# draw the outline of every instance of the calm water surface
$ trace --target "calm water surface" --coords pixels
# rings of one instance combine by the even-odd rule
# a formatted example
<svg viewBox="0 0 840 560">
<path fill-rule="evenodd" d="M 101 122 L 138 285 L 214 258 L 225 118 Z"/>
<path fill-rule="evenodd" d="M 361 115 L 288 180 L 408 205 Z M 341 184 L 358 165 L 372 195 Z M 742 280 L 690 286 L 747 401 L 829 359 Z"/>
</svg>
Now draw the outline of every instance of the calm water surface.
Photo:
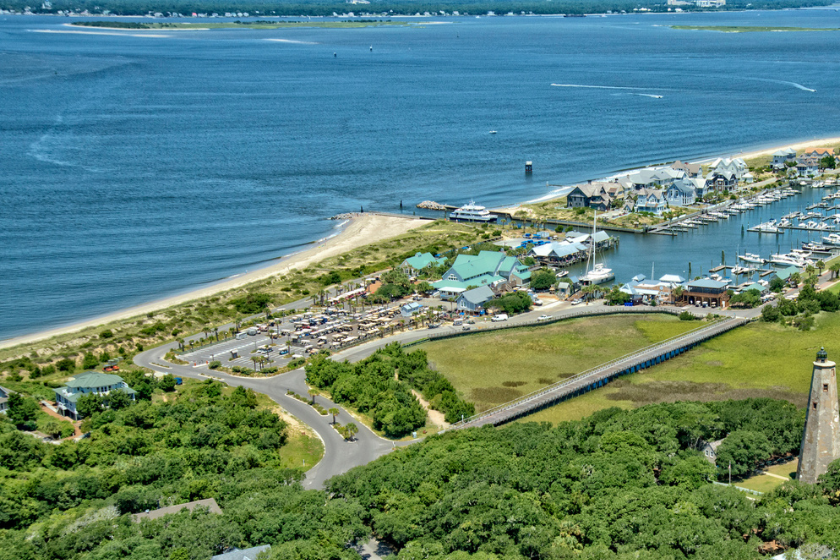
<svg viewBox="0 0 840 560">
<path fill-rule="evenodd" d="M 96 34 L 67 33 L 66 20 L 49 17 L 0 17 L 0 339 L 61 325 L 180 292 L 253 269 L 335 232 L 327 216 L 360 208 L 395 211 L 402 199 L 407 208 L 426 198 L 458 205 L 472 198 L 490 207 L 546 195 L 546 183 L 568 183 L 675 158 L 698 158 L 839 133 L 840 37 L 837 33 L 763 33 L 727 34 L 671 30 L 670 24 L 840 27 L 840 11 L 824 9 L 804 11 L 574 18 L 463 18 L 421 28 L 246 30 Z M 757 250 L 758 236 L 740 237 L 740 226 L 732 221 L 673 239 L 624 236 L 619 250 L 607 258 L 622 280 L 637 273 L 683 271 L 689 262 L 720 261 L 720 251 Z M 523 176 L 524 160 L 534 160 L 534 176 Z M 551 87 L 552 83 L 634 89 Z M 780 203 L 761 211 L 781 215 Z"/>
</svg>

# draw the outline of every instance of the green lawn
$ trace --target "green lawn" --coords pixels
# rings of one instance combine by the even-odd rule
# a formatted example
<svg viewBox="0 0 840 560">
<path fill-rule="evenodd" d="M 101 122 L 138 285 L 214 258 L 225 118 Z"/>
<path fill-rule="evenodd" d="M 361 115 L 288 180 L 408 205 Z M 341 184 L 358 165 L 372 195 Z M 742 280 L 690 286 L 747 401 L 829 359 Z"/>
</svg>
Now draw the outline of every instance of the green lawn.
<svg viewBox="0 0 840 560">
<path fill-rule="evenodd" d="M 799 406 L 804 406 L 810 386 L 812 363 L 820 347 L 825 346 L 830 358 L 840 359 L 840 313 L 822 313 L 817 316 L 815 329 L 807 332 L 761 322 L 749 324 L 706 342 L 683 355 L 639 373 L 624 377 L 597 391 L 571 400 L 527 417 L 522 421 L 539 421 L 558 422 L 582 418 L 599 410 L 613 406 L 628 408 L 659 402 L 690 400 L 702 401 L 764 397 L 788 400 Z"/>
<path fill-rule="evenodd" d="M 570 320 L 549 325 L 477 334 L 421 344 L 419 348 L 426 350 L 430 362 L 443 374 L 481 411 L 539 389 L 562 379 L 650 345 L 700 327 L 701 323 L 694 321 L 681 321 L 670 315 L 651 314 L 642 316 L 612 316 Z"/>
</svg>

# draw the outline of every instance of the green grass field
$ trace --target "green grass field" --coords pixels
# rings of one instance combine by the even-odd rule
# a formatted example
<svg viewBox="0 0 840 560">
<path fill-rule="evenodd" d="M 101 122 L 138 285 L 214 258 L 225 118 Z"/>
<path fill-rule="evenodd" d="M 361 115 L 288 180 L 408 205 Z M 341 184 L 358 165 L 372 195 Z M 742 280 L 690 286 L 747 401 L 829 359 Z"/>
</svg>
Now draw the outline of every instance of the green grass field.
<svg viewBox="0 0 840 560">
<path fill-rule="evenodd" d="M 789 400 L 799 406 L 804 406 L 810 386 L 812 363 L 819 348 L 825 346 L 830 358 L 840 359 L 840 313 L 822 313 L 817 316 L 815 328 L 807 333 L 778 325 L 758 322 L 739 328 L 707 342 L 681 356 L 642 372 L 617 380 L 606 387 L 527 417 L 522 421 L 541 421 L 558 422 L 582 418 L 599 410 L 613 406 L 628 408 L 659 402 L 671 402 L 683 400 L 703 401 L 765 397 Z"/>
<path fill-rule="evenodd" d="M 805 32 L 828 31 L 837 31 L 837 28 L 815 28 L 793 27 L 772 27 L 750 26 L 671 26 L 672 29 L 683 30 L 714 31 L 728 33 L 765 32 Z"/>
<path fill-rule="evenodd" d="M 651 314 L 642 316 L 598 317 L 565 321 L 549 325 L 477 334 L 422 344 L 418 347 L 426 351 L 430 362 L 452 382 L 454 386 L 476 405 L 478 412 L 490 408 L 639 349 L 700 327 L 701 323 L 694 321 L 681 321 L 670 315 Z"/>
</svg>

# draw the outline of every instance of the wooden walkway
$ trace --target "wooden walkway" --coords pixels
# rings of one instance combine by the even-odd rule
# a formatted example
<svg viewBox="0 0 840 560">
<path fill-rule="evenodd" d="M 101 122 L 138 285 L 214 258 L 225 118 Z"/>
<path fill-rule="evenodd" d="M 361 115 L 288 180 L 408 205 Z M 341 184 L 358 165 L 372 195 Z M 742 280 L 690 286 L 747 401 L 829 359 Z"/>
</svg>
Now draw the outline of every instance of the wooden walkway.
<svg viewBox="0 0 840 560">
<path fill-rule="evenodd" d="M 515 420 L 556 404 L 562 401 L 588 392 L 603 386 L 619 376 L 637 372 L 675 357 L 703 342 L 749 322 L 743 318 L 728 318 L 649 347 L 629 355 L 619 358 L 535 392 L 481 413 L 460 423 L 454 424 L 451 429 L 458 429 L 491 425 L 497 426 Z"/>
</svg>

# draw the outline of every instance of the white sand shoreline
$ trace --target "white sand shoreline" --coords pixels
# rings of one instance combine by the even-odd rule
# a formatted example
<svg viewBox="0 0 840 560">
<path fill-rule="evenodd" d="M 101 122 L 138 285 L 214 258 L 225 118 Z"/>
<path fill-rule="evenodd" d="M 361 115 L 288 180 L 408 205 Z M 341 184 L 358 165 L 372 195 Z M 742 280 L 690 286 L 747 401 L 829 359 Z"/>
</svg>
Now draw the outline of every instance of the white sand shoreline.
<svg viewBox="0 0 840 560">
<path fill-rule="evenodd" d="M 86 328 L 142 315 L 194 300 L 204 298 L 225 291 L 233 289 L 274 276 L 286 274 L 295 269 L 302 269 L 330 257 L 344 253 L 358 247 L 396 236 L 430 222 L 420 218 L 388 216 L 367 213 L 356 216 L 346 224 L 340 232 L 314 243 L 313 247 L 288 255 L 281 256 L 278 261 L 265 267 L 233 276 L 215 283 L 180 294 L 164 298 L 68 325 L 2 340 L 0 340 L 0 349 L 31 343 L 55 336 L 76 332 Z"/>
</svg>

